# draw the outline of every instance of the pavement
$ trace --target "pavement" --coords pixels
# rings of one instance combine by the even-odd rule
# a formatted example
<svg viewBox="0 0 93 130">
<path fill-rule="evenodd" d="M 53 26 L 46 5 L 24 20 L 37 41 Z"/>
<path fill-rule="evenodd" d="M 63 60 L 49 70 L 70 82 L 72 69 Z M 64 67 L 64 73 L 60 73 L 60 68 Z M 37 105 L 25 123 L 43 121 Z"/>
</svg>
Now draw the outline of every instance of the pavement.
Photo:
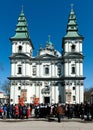
<svg viewBox="0 0 93 130">
<path fill-rule="evenodd" d="M 69 119 L 66 118 L 62 119 L 61 123 L 58 123 L 56 118 L 54 119 L 55 118 L 51 118 L 50 122 L 47 118 L 36 118 L 32 117 L 29 119 L 0 119 L 0 130 L 27 130 L 25 129 L 30 130 L 93 130 L 93 121 L 86 121 L 79 119 L 75 118 Z"/>
</svg>

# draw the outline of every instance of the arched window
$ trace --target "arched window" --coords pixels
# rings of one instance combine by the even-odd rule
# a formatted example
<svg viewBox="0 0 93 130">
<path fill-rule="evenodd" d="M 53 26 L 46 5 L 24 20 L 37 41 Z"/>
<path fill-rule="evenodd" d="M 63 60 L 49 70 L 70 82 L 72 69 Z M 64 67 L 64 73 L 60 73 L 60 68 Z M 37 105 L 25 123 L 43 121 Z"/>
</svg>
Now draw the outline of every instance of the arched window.
<svg viewBox="0 0 93 130">
<path fill-rule="evenodd" d="M 74 74 L 76 73 L 76 68 L 75 64 L 72 64 L 71 67 L 71 73 Z"/>
<path fill-rule="evenodd" d="M 49 65 L 44 65 L 43 68 L 44 75 L 49 75 Z"/>
<path fill-rule="evenodd" d="M 49 74 L 49 67 L 45 67 L 45 74 Z"/>
<path fill-rule="evenodd" d="M 73 45 L 71 47 L 71 51 L 75 51 L 75 47 L 77 46 Z"/>
<path fill-rule="evenodd" d="M 75 74 L 75 66 L 72 66 L 72 74 Z"/>
<path fill-rule="evenodd" d="M 21 52 L 22 51 L 22 47 L 21 44 L 18 48 L 18 52 Z"/>
<path fill-rule="evenodd" d="M 60 77 L 61 73 L 61 67 L 62 66 L 58 65 L 57 73 Z"/>
<path fill-rule="evenodd" d="M 18 74 L 22 74 L 22 67 L 20 66 L 18 66 Z"/>
</svg>

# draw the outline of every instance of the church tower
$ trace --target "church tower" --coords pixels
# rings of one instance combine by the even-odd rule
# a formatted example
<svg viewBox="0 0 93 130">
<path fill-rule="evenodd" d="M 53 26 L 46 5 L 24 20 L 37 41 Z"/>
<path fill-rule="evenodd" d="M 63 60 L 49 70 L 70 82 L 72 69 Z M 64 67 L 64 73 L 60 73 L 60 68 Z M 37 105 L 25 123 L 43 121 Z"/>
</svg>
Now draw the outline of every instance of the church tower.
<svg viewBox="0 0 93 130">
<path fill-rule="evenodd" d="M 67 29 L 66 35 L 63 38 L 62 44 L 63 52 L 63 64 L 64 74 L 63 78 L 64 76 L 64 80 L 63 84 L 64 82 L 65 94 L 66 94 L 65 97 L 65 102 L 68 103 L 80 103 L 84 101 L 84 83 L 83 68 L 83 64 L 84 56 L 82 50 L 83 41 L 84 37 L 83 36 L 79 34 L 78 29 L 76 18 L 76 16 L 74 12 L 73 8 L 72 6 L 68 20 Z"/>
<path fill-rule="evenodd" d="M 30 99 L 27 99 L 27 93 L 30 98 L 29 94 L 30 96 L 30 91 L 28 91 L 28 87 L 30 86 L 30 81 L 29 76 L 30 78 L 31 72 L 28 70 L 32 70 L 30 68 L 33 49 L 33 45 L 30 38 L 28 30 L 27 22 L 23 11 L 23 7 L 22 10 L 20 14 L 18 19 L 18 23 L 16 27 L 15 35 L 14 36 L 10 38 L 10 40 L 12 43 L 12 53 L 10 57 L 11 67 L 11 76 L 9 78 L 11 82 L 10 95 L 11 104 L 13 101 L 14 105 L 16 103 L 18 103 L 19 99 L 22 99 L 24 97 L 25 102 L 30 102 Z"/>
</svg>

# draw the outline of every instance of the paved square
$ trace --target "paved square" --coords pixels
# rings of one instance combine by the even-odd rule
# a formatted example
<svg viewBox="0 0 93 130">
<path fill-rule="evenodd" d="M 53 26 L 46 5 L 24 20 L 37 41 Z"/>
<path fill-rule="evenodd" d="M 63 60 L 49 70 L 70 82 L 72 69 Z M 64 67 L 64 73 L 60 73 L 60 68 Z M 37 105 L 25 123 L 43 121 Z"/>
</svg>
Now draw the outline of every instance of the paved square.
<svg viewBox="0 0 93 130">
<path fill-rule="evenodd" d="M 58 121 L 53 121 L 49 122 L 46 120 L 26 120 L 22 121 L 18 120 L 20 121 L 0 121 L 0 130 L 93 130 L 93 122 L 84 122 L 80 120 L 79 121 L 65 120 L 64 120 L 60 123 L 56 122 Z"/>
</svg>

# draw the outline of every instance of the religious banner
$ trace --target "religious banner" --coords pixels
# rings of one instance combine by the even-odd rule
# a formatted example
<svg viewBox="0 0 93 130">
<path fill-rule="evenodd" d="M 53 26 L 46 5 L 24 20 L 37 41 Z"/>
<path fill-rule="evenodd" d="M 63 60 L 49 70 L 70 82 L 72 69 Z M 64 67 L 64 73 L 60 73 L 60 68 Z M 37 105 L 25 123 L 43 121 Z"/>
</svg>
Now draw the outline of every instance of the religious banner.
<svg viewBox="0 0 93 130">
<path fill-rule="evenodd" d="M 19 98 L 18 100 L 18 104 L 21 104 L 19 105 L 24 106 L 24 98 Z"/>
<path fill-rule="evenodd" d="M 39 98 L 34 98 L 34 106 L 40 105 L 39 104 Z"/>
<path fill-rule="evenodd" d="M 66 102 L 70 103 L 71 101 L 71 89 L 66 89 Z"/>
<path fill-rule="evenodd" d="M 21 92 L 21 96 L 19 97 L 24 98 L 24 101 L 27 101 L 27 90 L 26 89 L 22 89 Z"/>
</svg>

